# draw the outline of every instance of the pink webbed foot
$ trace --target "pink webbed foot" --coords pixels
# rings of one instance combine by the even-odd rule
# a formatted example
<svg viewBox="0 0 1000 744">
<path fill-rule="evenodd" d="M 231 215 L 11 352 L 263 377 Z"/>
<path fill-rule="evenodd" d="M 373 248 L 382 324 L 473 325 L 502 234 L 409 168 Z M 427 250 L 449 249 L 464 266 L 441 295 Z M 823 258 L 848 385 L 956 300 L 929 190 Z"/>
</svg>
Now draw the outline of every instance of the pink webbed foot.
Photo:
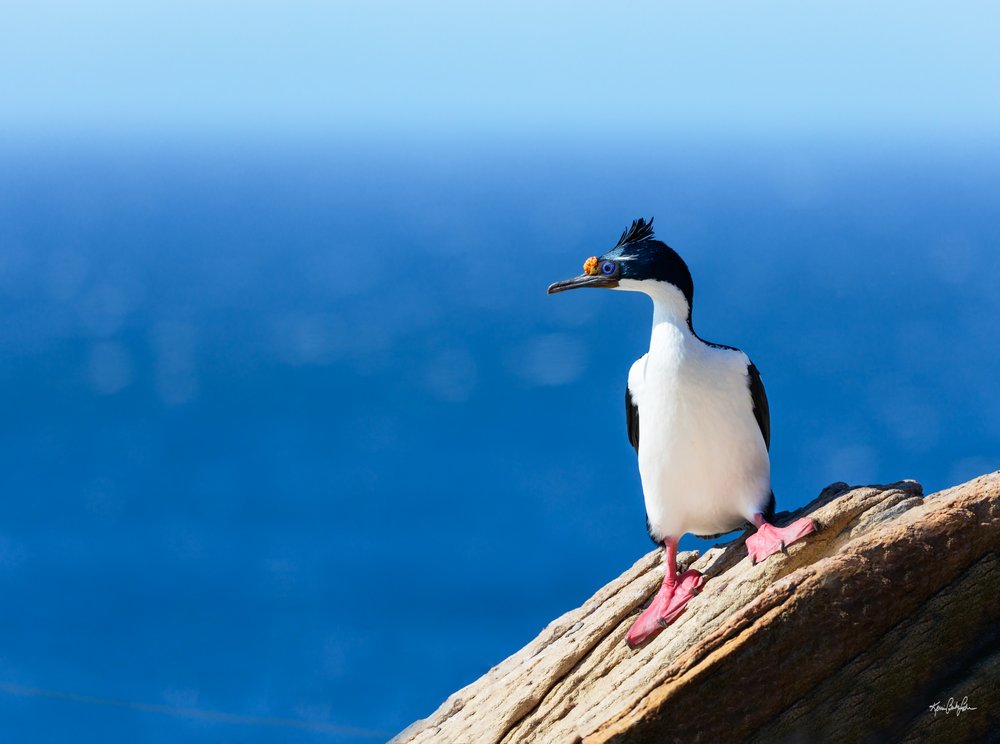
<svg viewBox="0 0 1000 744">
<path fill-rule="evenodd" d="M 787 546 L 816 531 L 816 526 L 812 519 L 802 518 L 783 528 L 778 528 L 765 521 L 758 515 L 757 522 L 757 531 L 745 540 L 751 562 L 755 564 L 776 553 L 783 550 Z"/>
<path fill-rule="evenodd" d="M 632 625 L 626 636 L 626 640 L 630 648 L 636 648 L 654 636 L 678 618 L 691 598 L 699 593 L 705 581 L 701 573 L 693 569 L 689 569 L 676 578 L 676 583 L 663 583 L 654 599 Z"/>
</svg>

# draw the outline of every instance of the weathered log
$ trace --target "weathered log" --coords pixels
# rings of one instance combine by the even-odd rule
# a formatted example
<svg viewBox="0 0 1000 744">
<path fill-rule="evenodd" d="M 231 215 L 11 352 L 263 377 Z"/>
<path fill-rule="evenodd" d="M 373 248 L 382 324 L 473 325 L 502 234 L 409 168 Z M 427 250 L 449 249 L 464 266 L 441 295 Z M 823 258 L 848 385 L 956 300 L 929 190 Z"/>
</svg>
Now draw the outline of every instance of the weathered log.
<svg viewBox="0 0 1000 744">
<path fill-rule="evenodd" d="M 634 652 L 624 642 L 625 630 L 656 590 L 663 575 L 659 551 L 653 551 L 579 607 L 554 621 L 530 644 L 451 697 L 434 714 L 403 731 L 393 742 L 557 742 L 878 741 L 1000 741 L 1000 475 L 1000 471 L 924 498 L 915 481 L 853 488 L 841 483 L 827 487 L 816 500 L 778 523 L 806 515 L 816 520 L 820 531 L 754 567 L 746 556 L 745 536 L 705 552 L 681 554 L 681 564 L 701 569 L 709 581 L 674 625 Z M 970 706 L 963 712 L 948 709 L 948 699 Z"/>
</svg>

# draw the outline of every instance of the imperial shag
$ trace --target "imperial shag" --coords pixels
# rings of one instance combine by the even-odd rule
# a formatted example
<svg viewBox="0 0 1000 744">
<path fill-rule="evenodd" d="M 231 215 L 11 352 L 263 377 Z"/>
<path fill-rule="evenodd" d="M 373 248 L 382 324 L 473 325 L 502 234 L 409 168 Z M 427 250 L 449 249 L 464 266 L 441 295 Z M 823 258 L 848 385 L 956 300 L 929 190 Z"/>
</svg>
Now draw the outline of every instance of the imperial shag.
<svg viewBox="0 0 1000 744">
<path fill-rule="evenodd" d="M 550 285 L 548 294 L 584 287 L 596 287 L 642 292 L 653 298 L 654 312 L 649 350 L 631 366 L 626 387 L 626 419 L 629 440 L 637 453 L 650 537 L 665 548 L 665 576 L 658 594 L 630 628 L 626 640 L 634 648 L 674 621 L 705 581 L 699 572 L 690 569 L 679 575 L 676 566 L 677 541 L 686 533 L 711 538 L 752 524 L 758 529 L 746 541 L 750 558 L 755 564 L 815 530 L 813 521 L 803 518 L 782 529 L 772 525 L 775 504 L 770 482 L 769 448 L 770 436 L 769 408 L 761 376 L 749 358 L 739 349 L 703 341 L 692 327 L 693 280 L 687 266 L 676 252 L 653 236 L 652 221 L 635 220 L 609 252 L 586 259 L 583 275 Z"/>
</svg>

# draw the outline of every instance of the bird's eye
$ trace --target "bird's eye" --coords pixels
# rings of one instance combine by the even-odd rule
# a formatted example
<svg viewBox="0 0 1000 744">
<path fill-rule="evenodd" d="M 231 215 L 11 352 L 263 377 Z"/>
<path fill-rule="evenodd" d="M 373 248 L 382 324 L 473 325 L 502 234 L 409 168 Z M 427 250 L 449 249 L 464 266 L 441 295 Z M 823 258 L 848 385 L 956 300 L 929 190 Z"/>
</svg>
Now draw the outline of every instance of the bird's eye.
<svg viewBox="0 0 1000 744">
<path fill-rule="evenodd" d="M 601 270 L 603 274 L 609 276 L 615 273 L 616 269 L 616 264 L 611 261 L 604 261 L 601 266 Z"/>
</svg>

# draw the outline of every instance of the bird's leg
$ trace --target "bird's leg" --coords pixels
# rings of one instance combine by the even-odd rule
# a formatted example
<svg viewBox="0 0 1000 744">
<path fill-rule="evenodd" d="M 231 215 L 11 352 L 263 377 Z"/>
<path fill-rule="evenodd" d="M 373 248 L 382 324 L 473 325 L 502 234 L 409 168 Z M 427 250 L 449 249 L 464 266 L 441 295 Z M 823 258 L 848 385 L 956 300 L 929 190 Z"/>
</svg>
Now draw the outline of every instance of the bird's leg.
<svg viewBox="0 0 1000 744">
<path fill-rule="evenodd" d="M 665 575 L 660 589 L 648 607 L 641 613 L 628 632 L 626 638 L 628 644 L 632 649 L 637 647 L 676 620 L 689 600 L 699 592 L 705 580 L 698 571 L 690 569 L 678 575 L 676 563 L 678 540 L 674 538 L 668 538 L 664 540 L 665 556 Z"/>
<path fill-rule="evenodd" d="M 754 522 L 757 528 L 756 532 L 745 540 L 749 556 L 754 565 L 773 554 L 784 550 L 786 546 L 790 545 L 803 537 L 816 531 L 816 524 L 811 519 L 801 518 L 783 528 L 776 527 L 765 520 L 762 514 L 758 513 L 754 515 Z"/>
</svg>

